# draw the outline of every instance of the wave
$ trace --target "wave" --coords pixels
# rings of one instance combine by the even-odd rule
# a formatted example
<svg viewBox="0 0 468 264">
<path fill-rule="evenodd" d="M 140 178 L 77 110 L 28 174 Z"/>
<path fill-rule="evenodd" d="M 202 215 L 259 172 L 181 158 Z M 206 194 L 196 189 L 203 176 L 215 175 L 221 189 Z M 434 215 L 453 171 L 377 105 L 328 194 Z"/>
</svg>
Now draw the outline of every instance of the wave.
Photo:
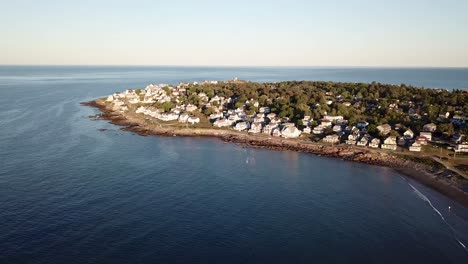
<svg viewBox="0 0 468 264">
<path fill-rule="evenodd" d="M 454 228 L 449 224 L 441 213 L 432 203 L 427 196 L 426 196 L 422 193 L 415 187 L 405 179 L 410 187 L 411 187 L 419 198 L 428 203 L 431 208 L 439 215 L 444 223 L 448 226 L 452 233 L 453 237 L 458 244 L 467 252 L 468 252 L 468 250 L 462 241 L 460 241 Z"/>
</svg>

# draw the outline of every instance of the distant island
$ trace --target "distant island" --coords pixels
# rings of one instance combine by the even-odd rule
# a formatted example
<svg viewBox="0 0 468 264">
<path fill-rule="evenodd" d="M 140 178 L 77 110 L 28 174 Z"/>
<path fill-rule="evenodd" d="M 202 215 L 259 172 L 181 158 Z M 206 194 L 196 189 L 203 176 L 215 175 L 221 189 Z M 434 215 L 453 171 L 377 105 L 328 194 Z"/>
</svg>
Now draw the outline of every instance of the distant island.
<svg viewBox="0 0 468 264">
<path fill-rule="evenodd" d="M 143 135 L 194 136 L 215 136 L 229 142 L 235 142 L 254 147 L 292 150 L 391 167 L 438 190 L 468 206 L 468 155 L 468 145 L 464 136 L 467 132 L 468 92 L 460 90 L 428 89 L 404 85 L 393 85 L 377 83 L 346 83 L 311 81 L 294 81 L 259 83 L 235 79 L 227 81 L 209 81 L 188 83 L 149 85 L 143 89 L 130 89 L 84 104 L 98 108 L 103 112 L 99 117 Z"/>
</svg>

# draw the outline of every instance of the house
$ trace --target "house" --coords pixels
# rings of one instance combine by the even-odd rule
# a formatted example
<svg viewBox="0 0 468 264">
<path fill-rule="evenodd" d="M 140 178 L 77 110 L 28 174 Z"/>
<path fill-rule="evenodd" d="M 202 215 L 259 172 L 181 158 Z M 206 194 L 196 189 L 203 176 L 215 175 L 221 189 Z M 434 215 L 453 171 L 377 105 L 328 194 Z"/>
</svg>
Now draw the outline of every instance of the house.
<svg viewBox="0 0 468 264">
<path fill-rule="evenodd" d="M 426 145 L 428 144 L 428 140 L 427 138 L 422 136 L 417 136 L 415 142 L 416 142 L 422 145 Z"/>
<path fill-rule="evenodd" d="M 330 143 L 334 144 L 339 143 L 340 140 L 338 135 L 334 134 L 335 135 L 327 135 L 324 139 L 323 137 L 323 142 Z"/>
<path fill-rule="evenodd" d="M 362 137 L 357 143 L 358 146 L 366 146 L 369 142 L 368 138 L 364 137 Z"/>
<path fill-rule="evenodd" d="M 196 123 L 199 123 L 200 121 L 200 119 L 201 118 L 192 116 L 188 118 L 187 122 L 192 124 L 192 125 Z"/>
<path fill-rule="evenodd" d="M 455 148 L 454 149 L 455 152 L 460 152 L 467 153 L 468 151 L 468 144 L 466 143 L 462 143 L 464 144 L 457 144 Z"/>
<path fill-rule="evenodd" d="M 395 136 L 390 136 L 386 138 L 381 146 L 382 149 L 396 150 L 397 146 L 396 141 L 397 143 L 397 140 Z"/>
<path fill-rule="evenodd" d="M 179 122 L 184 123 L 188 121 L 189 115 L 186 113 L 184 113 L 180 115 L 178 120 Z"/>
<path fill-rule="evenodd" d="M 377 126 L 377 129 L 381 135 L 386 135 L 390 133 L 391 131 L 391 126 L 388 124 L 385 124 Z"/>
<path fill-rule="evenodd" d="M 275 118 L 276 116 L 276 114 L 274 113 L 268 113 L 267 116 L 267 118 L 271 120 Z"/>
<path fill-rule="evenodd" d="M 409 139 L 413 139 L 414 135 L 414 133 L 411 129 L 407 129 L 403 134 L 404 138 L 408 140 Z"/>
<path fill-rule="evenodd" d="M 333 131 L 336 132 L 340 132 L 342 129 L 343 128 L 339 125 L 335 125 L 334 127 L 333 125 Z"/>
<path fill-rule="evenodd" d="M 278 124 L 274 124 L 270 123 L 271 124 L 267 124 L 263 129 L 263 133 L 268 134 L 270 134 L 271 135 L 274 129 L 277 128 L 278 128 Z"/>
<path fill-rule="evenodd" d="M 250 124 L 247 122 L 240 122 L 236 124 L 234 128 L 235 130 L 240 131 L 246 130 L 250 128 Z"/>
<path fill-rule="evenodd" d="M 162 120 L 163 121 L 169 121 L 178 120 L 179 116 L 179 115 L 172 112 L 168 112 L 170 113 L 163 113 L 159 115 L 158 119 Z"/>
<path fill-rule="evenodd" d="M 304 118 L 302 120 L 303 125 L 305 126 L 309 125 L 311 121 L 311 117 L 309 116 L 304 116 Z"/>
<path fill-rule="evenodd" d="M 281 129 L 280 131 L 279 127 L 277 127 L 272 130 L 272 135 L 275 137 L 280 137 L 281 135 Z"/>
<path fill-rule="evenodd" d="M 261 122 L 256 122 L 252 123 L 250 128 L 248 132 L 251 133 L 260 133 L 262 132 L 262 128 L 263 126 Z"/>
<path fill-rule="evenodd" d="M 355 145 L 357 140 L 358 136 L 354 134 L 350 134 L 347 139 L 345 143 L 349 145 Z"/>
<path fill-rule="evenodd" d="M 270 108 L 268 107 L 260 107 L 259 110 L 260 113 L 265 113 L 266 114 L 270 113 Z"/>
<path fill-rule="evenodd" d="M 429 123 L 429 124 L 424 125 L 422 130 L 425 132 L 432 132 L 436 131 L 437 126 L 433 123 Z"/>
<path fill-rule="evenodd" d="M 419 152 L 421 151 L 421 144 L 417 143 L 419 142 L 414 142 L 409 148 L 410 151 Z"/>
<path fill-rule="evenodd" d="M 312 131 L 313 134 L 320 135 L 324 133 L 325 128 L 323 126 L 319 125 L 320 126 L 316 126 Z"/>
<path fill-rule="evenodd" d="M 301 135 L 301 131 L 294 126 L 286 126 L 288 127 L 284 127 L 281 132 L 281 135 L 286 138 L 296 138 L 300 136 Z"/>
<path fill-rule="evenodd" d="M 185 110 L 188 112 L 192 112 L 198 109 L 197 108 L 195 105 L 189 104 L 185 107 Z"/>
<path fill-rule="evenodd" d="M 372 139 L 369 145 L 369 147 L 374 148 L 379 148 L 380 144 L 380 139 L 376 138 L 375 138 L 373 139 Z"/>
<path fill-rule="evenodd" d="M 326 115 L 322 118 L 328 120 L 332 122 L 336 122 L 344 119 L 343 116 L 334 116 Z"/>
<path fill-rule="evenodd" d="M 232 125 L 232 121 L 229 120 L 224 118 L 219 118 L 221 119 L 218 119 L 212 124 L 216 127 L 227 127 Z"/>
<path fill-rule="evenodd" d="M 209 117 L 210 120 L 214 120 L 219 118 L 223 118 L 223 113 L 213 113 L 215 114 L 210 114 Z"/>
<path fill-rule="evenodd" d="M 311 128 L 307 126 L 307 127 L 304 128 L 302 132 L 306 134 L 310 134 L 311 132 Z"/>
<path fill-rule="evenodd" d="M 321 119 L 320 122 L 321 120 L 320 124 L 324 127 L 331 127 L 332 125 L 332 121 L 331 121 L 327 119 Z"/>
<path fill-rule="evenodd" d="M 114 101 L 114 97 L 111 95 L 109 95 L 106 100 L 106 102 L 113 102 Z"/>
<path fill-rule="evenodd" d="M 430 132 L 420 132 L 420 136 L 423 137 L 424 137 L 428 140 L 426 141 L 432 141 L 432 133 Z"/>
</svg>

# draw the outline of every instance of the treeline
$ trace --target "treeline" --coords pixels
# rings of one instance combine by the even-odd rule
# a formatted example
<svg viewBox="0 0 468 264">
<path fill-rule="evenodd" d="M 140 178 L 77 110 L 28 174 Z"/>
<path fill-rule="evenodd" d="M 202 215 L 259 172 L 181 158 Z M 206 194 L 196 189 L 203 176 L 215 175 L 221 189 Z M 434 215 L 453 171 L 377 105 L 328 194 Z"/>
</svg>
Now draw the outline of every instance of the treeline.
<svg viewBox="0 0 468 264">
<path fill-rule="evenodd" d="M 311 81 L 288 81 L 277 83 L 233 82 L 226 83 L 192 85 L 188 88 L 186 101 L 201 105 L 197 93 L 204 92 L 210 98 L 216 95 L 234 99 L 229 108 L 241 107 L 245 101 L 252 99 L 259 102 L 260 106 L 267 106 L 281 117 L 287 117 L 296 123 L 306 115 L 310 115 L 316 120 L 321 118 L 324 114 L 333 115 L 341 115 L 352 123 L 364 120 L 370 123 L 372 128 L 380 124 L 388 123 L 392 125 L 401 124 L 419 132 L 423 125 L 432 122 L 438 124 L 439 132 L 444 132 L 452 134 L 459 130 L 467 133 L 464 122 L 454 124 L 448 119 L 443 120 L 438 118 L 440 114 L 450 113 L 449 119 L 456 115 L 464 116 L 468 111 L 468 95 L 467 91 L 457 90 L 449 91 L 441 89 L 428 89 L 404 85 L 395 85 L 376 83 L 346 83 Z M 259 110 L 252 105 L 247 105 L 247 111 L 251 113 Z"/>
</svg>

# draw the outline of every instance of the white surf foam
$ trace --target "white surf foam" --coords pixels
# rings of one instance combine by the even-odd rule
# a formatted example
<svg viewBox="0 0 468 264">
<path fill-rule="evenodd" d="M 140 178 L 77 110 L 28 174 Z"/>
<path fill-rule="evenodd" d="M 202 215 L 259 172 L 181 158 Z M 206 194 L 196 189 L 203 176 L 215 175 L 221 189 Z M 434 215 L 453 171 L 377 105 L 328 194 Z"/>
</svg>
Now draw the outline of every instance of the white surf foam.
<svg viewBox="0 0 468 264">
<path fill-rule="evenodd" d="M 439 210 L 434 206 L 430 200 L 415 187 L 407 181 L 408 185 L 412 188 L 419 198 L 420 198 L 429 204 L 432 209 L 440 216 L 443 221 L 450 229 L 452 233 L 453 237 L 464 250 L 468 252 L 468 250 L 464 244 L 464 243 L 461 242 L 457 236 L 456 233 L 455 229 L 449 224 Z"/>
</svg>

